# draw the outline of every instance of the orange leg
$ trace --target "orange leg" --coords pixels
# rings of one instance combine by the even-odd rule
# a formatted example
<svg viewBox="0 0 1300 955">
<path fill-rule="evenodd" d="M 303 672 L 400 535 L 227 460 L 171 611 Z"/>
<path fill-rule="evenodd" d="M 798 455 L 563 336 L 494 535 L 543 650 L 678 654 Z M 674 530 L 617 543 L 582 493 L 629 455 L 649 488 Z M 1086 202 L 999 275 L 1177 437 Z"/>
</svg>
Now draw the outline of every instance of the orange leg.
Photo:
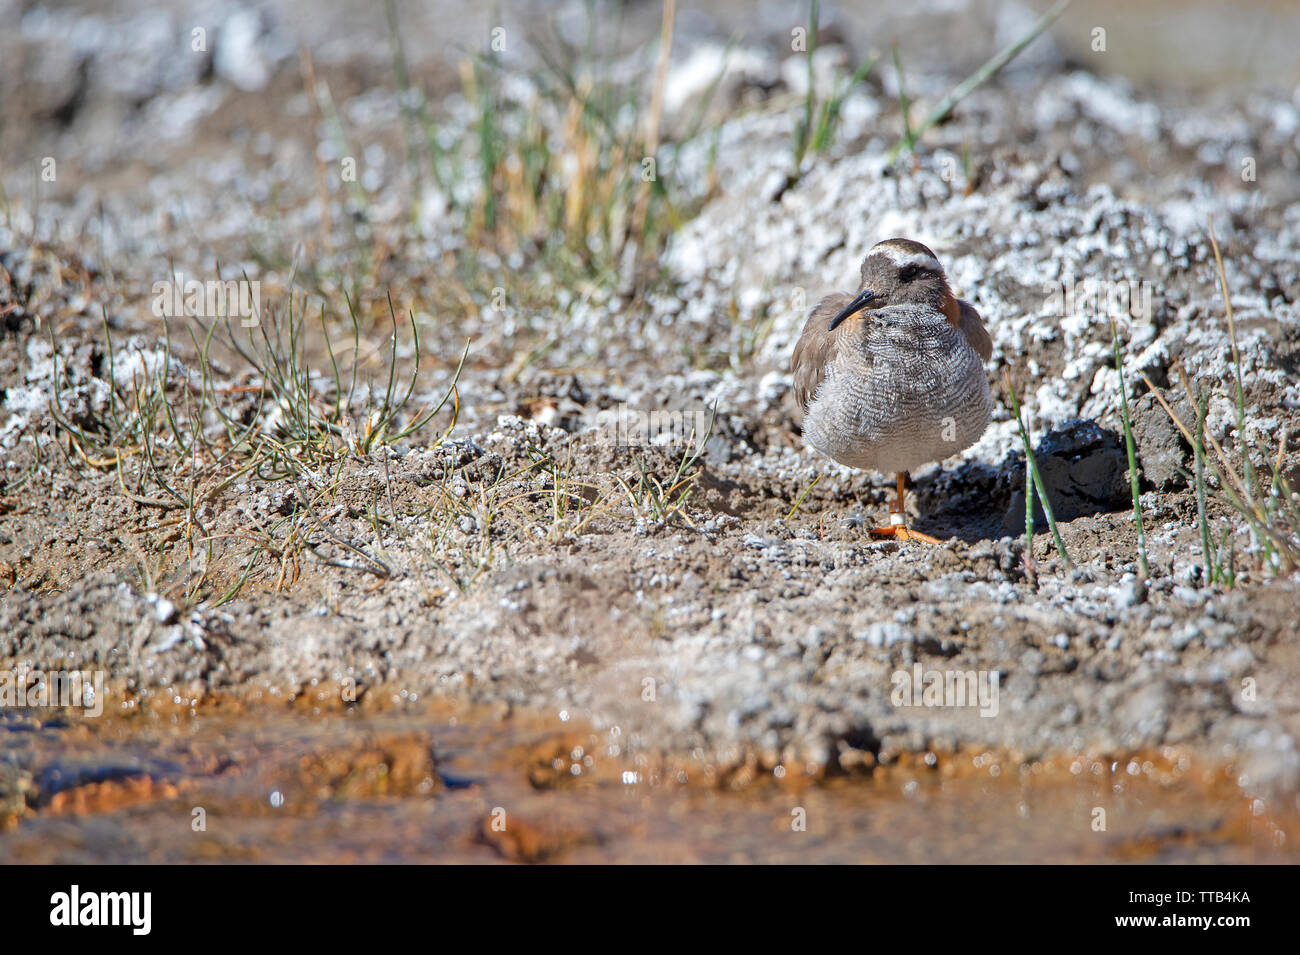
<svg viewBox="0 0 1300 955">
<path fill-rule="evenodd" d="M 934 545 L 942 543 L 939 539 L 909 528 L 906 523 L 904 501 L 907 472 L 898 472 L 896 479 L 897 496 L 890 506 L 891 523 L 887 526 L 870 529 L 869 533 L 876 536 L 893 537 L 900 541 L 915 540 Z"/>
</svg>

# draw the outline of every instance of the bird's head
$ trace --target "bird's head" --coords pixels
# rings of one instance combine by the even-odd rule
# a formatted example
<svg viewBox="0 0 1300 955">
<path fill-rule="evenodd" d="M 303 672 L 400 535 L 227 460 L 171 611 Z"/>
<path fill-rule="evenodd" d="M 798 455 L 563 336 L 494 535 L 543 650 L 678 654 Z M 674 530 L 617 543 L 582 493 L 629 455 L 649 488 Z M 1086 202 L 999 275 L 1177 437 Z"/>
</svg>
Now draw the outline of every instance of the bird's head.
<svg viewBox="0 0 1300 955">
<path fill-rule="evenodd" d="M 850 304 L 833 318 L 829 326 L 832 330 L 847 318 L 861 311 L 903 304 L 918 304 L 927 305 L 950 316 L 957 307 L 942 267 L 934 253 L 923 244 L 906 238 L 891 238 L 876 244 L 864 258 L 861 268 L 861 284 L 857 294 Z"/>
</svg>

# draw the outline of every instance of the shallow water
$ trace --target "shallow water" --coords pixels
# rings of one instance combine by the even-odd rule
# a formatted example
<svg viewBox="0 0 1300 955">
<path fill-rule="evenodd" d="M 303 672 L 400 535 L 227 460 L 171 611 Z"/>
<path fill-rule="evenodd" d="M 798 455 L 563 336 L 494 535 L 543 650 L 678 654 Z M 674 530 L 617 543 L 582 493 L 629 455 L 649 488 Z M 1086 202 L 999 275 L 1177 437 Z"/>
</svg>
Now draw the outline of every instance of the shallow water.
<svg viewBox="0 0 1300 955">
<path fill-rule="evenodd" d="M 776 779 L 768 773 L 722 775 L 704 762 L 657 769 L 627 754 L 613 729 L 599 734 L 547 719 L 496 716 L 464 709 L 314 714 L 268 705 L 240 711 L 218 708 L 85 720 L 10 710 L 0 724 L 0 750 L 38 792 L 27 809 L 0 821 L 0 861 L 13 863 L 238 862 L 1062 862 L 1295 862 L 1296 828 L 1278 818 L 1277 807 L 1250 801 L 1222 773 L 1182 770 L 1187 758 L 1114 766 L 1067 760 L 1019 765 L 991 756 L 951 755 L 931 768 L 877 770 L 872 777 L 823 781 Z M 16 775 L 0 776 L 0 808 L 13 809 Z"/>
</svg>

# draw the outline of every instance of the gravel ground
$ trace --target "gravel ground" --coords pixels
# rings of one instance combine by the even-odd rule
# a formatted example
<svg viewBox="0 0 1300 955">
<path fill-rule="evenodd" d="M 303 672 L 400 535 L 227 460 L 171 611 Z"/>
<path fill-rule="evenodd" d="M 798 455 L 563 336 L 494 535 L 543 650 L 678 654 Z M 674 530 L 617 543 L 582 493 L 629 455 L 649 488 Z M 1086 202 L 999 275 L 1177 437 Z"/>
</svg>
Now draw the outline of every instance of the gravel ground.
<svg viewBox="0 0 1300 955">
<path fill-rule="evenodd" d="M 649 289 L 576 282 L 539 267 L 507 284 L 513 306 L 474 299 L 456 310 L 440 260 L 475 255 L 466 238 L 406 176 L 388 56 L 329 43 L 346 7 L 314 27 L 288 3 L 265 15 L 226 15 L 208 61 L 138 54 L 93 42 L 109 13 L 28 13 L 3 43 L 24 53 L 31 96 L 4 101 L 7 217 L 0 225 L 0 452 L 9 484 L 0 499 L 0 667 L 106 668 L 115 694 L 200 700 L 215 693 L 302 695 L 324 685 L 406 699 L 447 696 L 586 722 L 618 739 L 627 758 L 700 761 L 730 779 L 761 771 L 855 774 L 911 755 L 995 748 L 1023 761 L 1078 752 L 1109 760 L 1182 751 L 1237 772 L 1242 791 L 1294 798 L 1300 783 L 1299 581 L 1263 566 L 1238 515 L 1212 494 L 1210 518 L 1236 540 L 1238 579 L 1234 587 L 1205 582 L 1190 452 L 1140 378 L 1181 391 L 1177 367 L 1212 392 L 1205 428 L 1229 451 L 1263 465 L 1300 426 L 1300 93 L 1262 88 L 1179 102 L 1089 70 L 1048 41 L 927 134 L 917 160 L 887 161 L 898 127 L 895 80 L 882 67 L 846 100 L 835 149 L 796 171 L 789 141 L 807 79 L 774 35 L 746 37 L 712 103 L 718 134 L 667 148 L 659 168 L 701 207 L 672 239 Z M 260 279 L 268 300 L 289 284 L 295 244 L 306 243 L 319 295 L 342 295 L 348 217 L 386 252 L 356 293 L 364 312 L 391 297 L 414 314 L 428 355 L 417 400 L 442 394 L 466 338 L 475 339 L 459 384 L 460 419 L 441 445 L 435 427 L 289 483 L 248 475 L 206 496 L 196 514 L 219 544 L 201 567 L 184 544 L 184 514 L 137 487 L 143 463 L 92 467 L 53 439 L 52 394 L 75 423 L 104 415 L 111 387 L 170 363 L 176 381 L 202 381 L 187 332 L 166 352 L 148 289 L 171 268 L 208 277 L 216 265 Z M 996 416 L 984 438 L 960 456 L 915 472 L 914 525 L 948 541 L 939 548 L 871 541 L 864 529 L 883 518 L 890 479 L 834 466 L 801 445 L 788 360 L 806 312 L 826 292 L 850 287 L 866 248 L 896 234 L 926 242 L 990 327 Z M 311 47 L 353 143 L 365 145 L 364 209 L 338 190 L 323 215 L 311 158 L 336 159 L 325 123 L 312 115 L 295 60 L 299 42 Z M 728 39 L 696 13 L 683 23 L 669 78 L 665 130 L 686 126 Z M 1073 570 L 1064 568 L 1040 517 L 1032 555 L 1024 542 L 1024 460 L 1002 377 L 1008 370 L 1022 393 Z M 1138 444 L 1151 574 L 1140 580 L 1108 316 L 1118 317 Z M 898 678 L 935 671 L 997 675 L 996 706 L 899 706 Z M 233 600 L 218 602 L 250 560 L 241 532 L 270 525 L 313 501 L 290 585 L 282 562 L 263 554 Z M 412 70 L 447 99 L 450 124 L 471 122 L 448 57 L 411 45 Z M 1228 332 L 1207 226 L 1213 218 L 1233 303 L 1248 414 L 1238 429 Z M 686 421 L 651 442 L 619 441 L 613 421 L 668 410 Z M 670 486 L 684 459 L 691 495 L 665 518 L 636 487 L 645 473 Z M 955 78 L 918 53 L 910 93 L 932 103 Z M 832 20 L 818 63 L 857 63 L 849 28 L 838 46 Z M 160 51 L 187 31 L 191 10 L 153 23 Z M 59 177 L 32 200 L 32 162 L 56 156 Z M 251 381 L 229 354 L 217 361 L 223 388 Z M 1300 454 L 1285 448 L 1280 470 L 1300 487 Z M 624 68 L 649 70 L 654 48 L 627 53 Z M 712 424 L 693 463 L 689 422 Z M 254 415 L 254 396 L 231 393 L 231 414 Z M 565 480 L 583 506 L 557 517 Z M 477 262 L 487 272 L 517 269 L 484 253 Z M 386 326 L 366 328 L 386 357 Z M 108 369 L 104 321 L 118 349 Z M 53 44 L 68 28 L 85 43 Z"/>
</svg>

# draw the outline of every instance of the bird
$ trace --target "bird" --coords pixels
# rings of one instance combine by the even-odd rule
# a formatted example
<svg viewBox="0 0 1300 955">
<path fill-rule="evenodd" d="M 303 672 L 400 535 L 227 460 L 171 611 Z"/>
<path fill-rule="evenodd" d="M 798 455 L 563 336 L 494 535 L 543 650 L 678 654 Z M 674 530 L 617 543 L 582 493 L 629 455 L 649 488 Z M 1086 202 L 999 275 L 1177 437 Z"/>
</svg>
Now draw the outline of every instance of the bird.
<svg viewBox="0 0 1300 955">
<path fill-rule="evenodd" d="M 954 296 L 937 256 L 924 244 L 907 238 L 889 238 L 874 245 L 863 259 L 857 293 L 836 292 L 823 299 L 810 313 L 792 356 L 793 391 L 803 416 L 802 439 L 822 455 L 846 466 L 896 475 L 896 498 L 890 505 L 890 525 L 869 529 L 871 535 L 940 544 L 938 539 L 908 527 L 904 503 L 908 472 L 926 463 L 942 460 L 971 446 L 982 436 L 992 418 L 993 402 L 984 365 L 992 355 L 992 341 L 976 308 Z"/>
</svg>

